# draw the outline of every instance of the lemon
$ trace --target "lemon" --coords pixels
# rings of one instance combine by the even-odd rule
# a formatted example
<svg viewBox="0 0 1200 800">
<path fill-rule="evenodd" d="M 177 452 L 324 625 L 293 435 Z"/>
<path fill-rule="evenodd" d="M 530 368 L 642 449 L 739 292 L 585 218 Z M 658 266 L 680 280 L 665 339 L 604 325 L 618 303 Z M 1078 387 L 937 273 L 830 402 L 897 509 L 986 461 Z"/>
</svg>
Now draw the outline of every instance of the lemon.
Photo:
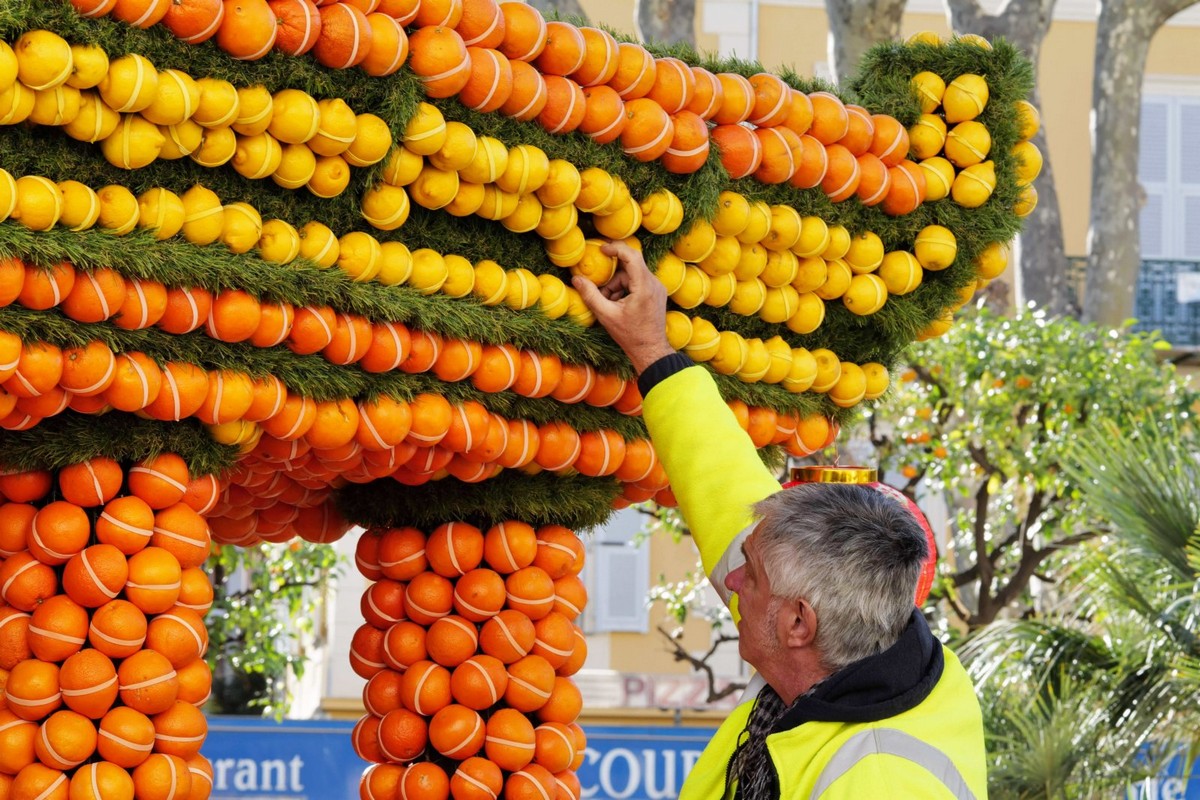
<svg viewBox="0 0 1200 800">
<path fill-rule="evenodd" d="M 677 290 L 669 295 L 676 305 L 685 308 L 694 308 L 704 302 L 711 289 L 711 278 L 696 266 L 685 265 L 683 279 Z"/>
<path fill-rule="evenodd" d="M 1019 100 L 1014 104 L 1018 122 L 1018 137 L 1023 140 L 1033 139 L 1040 127 L 1040 114 L 1037 108 L 1025 100 Z M 0 85 L 4 85 L 1 80 Z"/>
<path fill-rule="evenodd" d="M 71 48 L 73 64 L 71 75 L 67 80 L 66 84 L 80 90 L 92 88 L 100 84 L 107 73 L 109 65 L 109 60 L 105 51 L 97 45 L 91 44 L 73 44 Z M 0 85 L 3 85 L 3 80 L 0 76 Z M 0 61 L 4 56 L 0 55 Z M 4 69 L 0 68 L 0 74 Z"/>
<path fill-rule="evenodd" d="M 91 228 L 96 222 L 100 213 L 100 203 L 96 192 L 84 184 L 73 180 L 68 180 L 57 183 L 62 197 L 62 208 L 58 223 L 75 232 Z"/>
<path fill-rule="evenodd" d="M 975 208 L 981 206 L 990 198 L 996 182 L 995 171 L 993 162 L 988 161 L 971 166 L 961 171 L 954 180 L 951 189 L 951 195 L 956 202 L 967 208 Z"/>
<path fill-rule="evenodd" d="M 7 219 L 12 213 L 15 208 L 17 200 L 17 189 L 15 179 L 6 171 L 0 168 L 0 221 Z"/>
<path fill-rule="evenodd" d="M 592 213 L 608 205 L 616 195 L 616 183 L 612 175 L 604 170 L 597 167 L 591 167 L 583 170 L 580 174 L 581 183 L 580 192 L 575 201 L 578 210 L 587 213 Z"/>
<path fill-rule="evenodd" d="M 47 30 L 40 29 L 26 32 L 20 36 L 12 47 L 17 59 L 17 77 L 20 82 L 30 89 L 37 91 L 53 88 L 66 82 L 73 72 L 73 53 L 67 41 L 57 34 Z"/>
<path fill-rule="evenodd" d="M 719 276 L 710 276 L 710 283 L 709 292 L 704 301 L 705 304 L 717 308 L 726 306 L 734 296 L 738 286 L 738 281 L 732 273 L 726 273 Z"/>
<path fill-rule="evenodd" d="M 464 217 L 469 216 L 478 212 L 483 203 L 485 195 L 484 186 L 460 180 L 458 189 L 453 200 L 442 209 L 453 216 Z"/>
<path fill-rule="evenodd" d="M 763 342 L 768 358 L 768 364 L 761 380 L 766 383 L 775 384 L 785 379 L 789 373 L 792 363 L 792 348 L 781 336 L 777 335 Z"/>
<path fill-rule="evenodd" d="M 828 226 L 821 218 L 814 216 L 806 216 L 801 219 L 800 234 L 798 239 L 791 249 L 798 257 L 803 258 L 818 256 L 826 250 L 830 243 L 830 235 Z"/>
<path fill-rule="evenodd" d="M 280 219 L 271 219 L 263 223 L 260 237 L 256 247 L 260 258 L 270 263 L 285 264 L 292 263 L 299 255 L 300 245 L 299 232 L 289 223 Z"/>
<path fill-rule="evenodd" d="M 137 226 L 153 230 L 156 240 L 161 241 L 172 237 L 181 231 L 184 222 L 185 212 L 181 198 L 173 192 L 163 188 L 152 188 L 142 193 L 138 198 L 139 217 Z"/>
<path fill-rule="evenodd" d="M 538 304 L 545 315 L 553 320 L 561 317 L 569 311 L 570 303 L 568 288 L 564 282 L 556 276 L 548 274 L 542 274 L 537 276 L 540 287 Z"/>
<path fill-rule="evenodd" d="M 946 88 L 945 81 L 938 75 L 929 71 L 922 71 L 911 78 L 911 84 L 917 94 L 921 109 L 923 114 L 931 114 L 941 105 Z"/>
<path fill-rule="evenodd" d="M 463 257 L 455 254 L 448 254 L 443 257 L 447 270 L 447 278 L 441 289 L 442 293 L 449 297 L 456 298 L 463 297 L 472 292 L 474 285 L 475 275 L 473 266 L 470 261 Z"/>
<path fill-rule="evenodd" d="M 841 225 L 829 226 L 830 241 L 828 245 L 821 255 L 826 261 L 842 259 L 848 251 L 851 243 L 851 237 L 847 229 Z"/>
<path fill-rule="evenodd" d="M 888 297 L 888 290 L 883 279 L 873 274 L 858 274 L 853 276 L 850 285 L 842 298 L 844 305 L 853 313 L 860 316 L 873 314 L 883 307 Z"/>
<path fill-rule="evenodd" d="M 473 294 L 484 306 L 495 306 L 503 302 L 507 294 L 507 274 L 503 267 L 493 260 L 484 259 L 473 265 L 474 275 Z"/>
<path fill-rule="evenodd" d="M 729 310 L 740 315 L 747 316 L 758 314 L 765 304 L 767 296 L 767 286 L 763 281 L 757 278 L 746 280 L 737 281 L 732 295 L 727 303 Z"/>
<path fill-rule="evenodd" d="M 989 99 L 989 88 L 985 79 L 977 74 L 967 73 L 957 77 L 947 86 L 942 100 L 944 116 L 947 123 L 952 124 L 975 119 L 985 108 Z"/>
<path fill-rule="evenodd" d="M 105 102 L 117 112 L 126 113 L 138 112 L 150 106 L 157 95 L 159 80 L 158 72 L 150 61 L 143 56 L 131 53 L 120 57 L 110 62 L 107 74 L 97 87 Z"/>
<path fill-rule="evenodd" d="M 935 32 L 927 30 L 923 30 L 910 35 L 904 42 L 909 45 L 918 44 L 925 44 L 934 46 L 938 46 L 942 44 L 941 37 Z"/>
<path fill-rule="evenodd" d="M 920 160 L 936 156 L 941 152 L 947 138 L 947 127 L 942 117 L 934 114 L 922 114 L 914 124 L 908 129 L 911 154 Z"/>
<path fill-rule="evenodd" d="M 779 287 L 767 287 L 763 306 L 758 312 L 759 319 L 772 324 L 784 323 L 798 311 L 799 293 L 789 285 Z"/>
<path fill-rule="evenodd" d="M 826 310 L 824 300 L 814 292 L 798 293 L 795 313 L 785 321 L 788 329 L 799 334 L 806 334 L 815 331 L 824 321 Z"/>
<path fill-rule="evenodd" d="M 379 283 L 388 286 L 403 285 L 408 279 L 412 270 L 412 256 L 407 246 L 397 241 L 385 241 L 381 245 L 380 269 L 376 279 Z"/>
<path fill-rule="evenodd" d="M 415 154 L 426 156 L 436 152 L 440 149 L 446 138 L 446 122 L 440 110 L 428 103 L 421 102 L 407 124 L 402 139 L 404 146 Z"/>
<path fill-rule="evenodd" d="M 318 127 L 314 136 L 306 143 L 318 155 L 330 156 L 344 153 L 353 142 L 357 133 L 357 120 L 354 112 L 346 102 L 339 98 L 328 98 L 318 102 Z"/>
<path fill-rule="evenodd" d="M 985 38 L 977 34 L 962 34 L 956 38 L 960 43 L 968 43 L 989 51 L 993 49 L 991 43 Z"/>
<path fill-rule="evenodd" d="M 431 295 L 437 293 L 444 284 L 448 277 L 448 270 L 442 255 L 429 248 L 420 248 L 412 252 L 412 271 L 408 281 L 409 285 L 418 290 L 423 295 Z"/>
<path fill-rule="evenodd" d="M 1038 200 L 1037 188 L 1030 184 L 1023 187 L 1013 208 L 1014 213 L 1019 217 L 1026 217 L 1036 208 Z"/>
<path fill-rule="evenodd" d="M 793 393 L 801 393 L 809 390 L 816 379 L 818 369 L 816 360 L 810 351 L 804 348 L 794 348 L 792 352 L 792 361 L 787 376 L 780 381 L 784 388 Z"/>
<path fill-rule="evenodd" d="M 152 103 L 141 112 L 144 117 L 158 125 L 170 125 L 177 124 L 192 117 L 199 103 L 200 89 L 194 79 L 179 70 L 168 69 L 159 72 L 158 91 Z"/>
<path fill-rule="evenodd" d="M 605 254 L 601 250 L 605 242 L 599 239 L 586 239 L 584 253 L 577 263 L 571 267 L 572 274 L 586 277 L 599 287 L 608 283 L 615 276 L 617 262 L 615 257 Z"/>
<path fill-rule="evenodd" d="M 654 266 L 654 275 L 664 287 L 669 295 L 679 289 L 682 284 L 686 274 L 686 266 L 680 258 L 669 251 L 660 256 L 659 260 Z"/>
<path fill-rule="evenodd" d="M 510 149 L 506 168 L 496 179 L 496 183 L 501 189 L 519 194 L 535 192 L 545 183 L 549 175 L 549 159 L 543 151 L 533 145 L 521 144 Z"/>
<path fill-rule="evenodd" d="M 337 263 L 339 255 L 339 241 L 330 228 L 322 223 L 315 221 L 310 221 L 299 230 L 300 240 L 300 256 L 311 261 L 317 266 L 323 268 L 328 268 Z"/>
<path fill-rule="evenodd" d="M 816 375 L 810 390 L 824 394 L 832 389 L 842 375 L 842 363 L 833 352 L 825 348 L 819 348 L 809 351 L 816 362 Z"/>
<path fill-rule="evenodd" d="M 394 230 L 402 226 L 407 219 L 410 211 L 409 197 L 403 188 L 382 183 L 364 193 L 361 203 L 361 215 L 374 227 L 381 230 Z"/>
<path fill-rule="evenodd" d="M 281 147 L 281 154 L 280 163 L 271 177 L 276 184 L 286 189 L 297 189 L 307 184 L 312 178 L 316 169 L 316 157 L 305 144 L 289 144 Z"/>
<path fill-rule="evenodd" d="M 789 251 L 768 251 L 767 264 L 759 277 L 769 287 L 776 288 L 791 284 L 798 273 L 799 265 L 799 258 Z"/>
<path fill-rule="evenodd" d="M 593 216 L 593 223 L 598 233 L 610 239 L 624 239 L 630 237 L 642 226 L 642 212 L 638 203 L 631 198 L 609 214 Z"/>
<path fill-rule="evenodd" d="M 683 349 L 689 357 L 698 362 L 704 362 L 710 360 L 716 353 L 720 343 L 720 335 L 711 322 L 700 317 L 693 317 L 690 321 L 691 336 Z"/>
<path fill-rule="evenodd" d="M 578 212 L 574 204 L 555 208 L 544 208 L 539 222 L 535 230 L 539 237 L 545 240 L 551 240 L 559 238 L 578 225 Z"/>
<path fill-rule="evenodd" d="M 100 211 L 97 222 L 101 227 L 109 229 L 115 234 L 124 235 L 132 231 L 139 221 L 140 211 L 137 197 L 128 189 L 119 185 L 113 184 L 101 188 L 97 193 L 100 204 Z"/>
<path fill-rule="evenodd" d="M 851 244 L 843 258 L 848 265 L 855 274 L 869 273 L 878 268 L 884 257 L 884 246 L 879 236 L 870 230 L 851 239 Z"/>
<path fill-rule="evenodd" d="M 570 162 L 563 159 L 553 159 L 548 162 L 548 172 L 546 180 L 537 191 L 537 196 L 545 208 L 556 208 L 572 205 L 578 197 L 582 187 L 582 180 L 578 169 Z M 638 208 L 639 225 L 641 219 L 640 208 Z"/>
<path fill-rule="evenodd" d="M 81 106 L 81 94 L 78 89 L 64 84 L 34 93 L 34 103 L 28 119 L 35 124 L 47 126 L 66 126 L 78 116 Z"/>
<path fill-rule="evenodd" d="M 356 167 L 366 167 L 382 161 L 388 154 L 394 144 L 391 131 L 384 120 L 374 114 L 363 113 L 356 116 L 356 130 L 354 139 L 343 155 L 347 162 Z"/>
<path fill-rule="evenodd" d="M 407 186 L 416 180 L 425 164 L 424 158 L 403 147 L 394 147 L 389 153 L 380 178 L 387 183 L 397 186 Z"/>
<path fill-rule="evenodd" d="M 337 266 L 356 282 L 368 282 L 377 275 L 381 267 L 382 250 L 379 242 L 366 232 L 354 231 L 344 235 L 338 240 L 339 248 Z"/>
<path fill-rule="evenodd" d="M 595 323 L 595 317 L 587 306 L 582 297 L 573 287 L 567 287 L 567 308 L 566 317 L 581 327 L 592 327 Z"/>
<path fill-rule="evenodd" d="M 828 270 L 827 263 L 823 258 L 814 256 L 799 259 L 796 273 L 792 280 L 791 285 L 800 293 L 815 291 L 826 282 Z"/>
<path fill-rule="evenodd" d="M 228 81 L 211 78 L 202 78 L 196 81 L 200 94 L 200 99 L 192 118 L 195 123 L 207 128 L 216 128 L 231 125 L 237 120 L 240 110 L 240 98 L 237 89 Z"/>
<path fill-rule="evenodd" d="M 320 109 L 316 100 L 306 92 L 296 89 L 283 89 L 273 94 L 272 118 L 267 130 L 277 139 L 287 143 L 307 143 L 316 135 L 320 127 Z"/>
<path fill-rule="evenodd" d="M 716 351 L 709 363 L 717 373 L 727 375 L 732 375 L 742 368 L 748 356 L 748 348 L 745 339 L 735 332 L 731 331 L 721 331 L 718 335 L 718 342 Z"/>
<path fill-rule="evenodd" d="M 923 278 L 923 269 L 915 256 L 907 251 L 893 251 L 886 254 L 877 272 L 878 277 L 882 280 L 889 294 L 894 295 L 906 295 L 921 285 Z"/>
<path fill-rule="evenodd" d="M 686 262 L 698 263 L 708 256 L 716 246 L 716 232 L 711 224 L 703 220 L 695 220 L 687 232 L 677 239 L 671 248 L 674 253 Z"/>
<path fill-rule="evenodd" d="M 711 222 L 714 229 L 719 235 L 736 237 L 743 232 L 749 223 L 750 204 L 745 197 L 738 193 L 730 191 L 722 191 L 718 198 L 717 211 Z"/>
<path fill-rule="evenodd" d="M 190 243 L 202 245 L 212 243 L 220 237 L 224 224 L 224 210 L 219 198 L 215 193 L 200 184 L 196 184 L 185 192 L 180 198 L 184 209 L 184 219 L 182 230 L 184 236 Z"/>
<path fill-rule="evenodd" d="M 865 374 L 861 367 L 850 362 L 842 362 L 840 366 L 841 370 L 840 377 L 828 393 L 830 400 L 840 407 L 847 408 L 854 406 L 865 398 L 867 382 Z"/>
<path fill-rule="evenodd" d="M 567 268 L 577 264 L 583 256 L 586 248 L 586 238 L 580 228 L 574 227 L 561 237 L 544 243 L 544 248 L 551 263 L 557 266 Z"/>
<path fill-rule="evenodd" d="M 760 276 L 766 267 L 768 256 L 766 249 L 757 243 L 748 244 L 739 242 L 740 254 L 738 263 L 733 272 L 738 280 L 746 280 Z"/>
<path fill-rule="evenodd" d="M 507 229 L 515 233 L 524 233 L 534 230 L 540 222 L 543 209 L 540 202 L 535 194 L 525 194 L 520 197 L 516 207 L 513 212 L 500 220 L 501 224 Z"/>
<path fill-rule="evenodd" d="M 279 167 L 282 157 L 282 149 L 278 141 L 265 132 L 251 136 L 238 136 L 232 164 L 235 170 L 244 177 L 250 179 L 261 179 L 271 176 Z"/>
<path fill-rule="evenodd" d="M 813 291 L 816 295 L 825 300 L 834 300 L 840 298 L 849 287 L 853 274 L 848 265 L 842 259 L 826 259 L 826 278 L 823 284 Z"/>
<path fill-rule="evenodd" d="M 19 82 L 15 82 L 0 94 L 0 125 L 14 125 L 25 121 L 31 114 L 34 106 L 36 93 Z"/>
<path fill-rule="evenodd" d="M 946 157 L 957 167 L 964 168 L 982 162 L 991 150 L 991 135 L 987 128 L 979 122 L 972 120 L 958 124 L 948 133 L 944 149 Z"/>
<path fill-rule="evenodd" d="M 207 130 L 190 119 L 177 125 L 169 126 L 163 131 L 164 141 L 160 154 L 160 158 L 171 160 L 180 159 L 196 151 L 202 143 Z"/>
<path fill-rule="evenodd" d="M 123 117 L 115 130 L 101 142 L 101 149 L 106 159 L 115 166 L 129 170 L 142 168 L 153 162 L 158 156 L 163 146 L 165 139 L 158 127 L 136 114 L 128 114 Z"/>
<path fill-rule="evenodd" d="M 258 243 L 262 235 L 263 222 L 260 213 L 254 208 L 245 202 L 235 202 L 224 206 L 224 220 L 220 240 L 234 253 L 244 253 L 254 248 Z"/>
<path fill-rule="evenodd" d="M 1008 266 L 1008 254 L 1004 245 L 998 242 L 992 242 L 976 257 L 974 262 L 978 276 L 983 279 L 992 280 L 1000 276 Z"/>
<path fill-rule="evenodd" d="M 770 206 L 771 223 L 769 232 L 760 242 L 769 250 L 789 250 L 798 242 L 802 231 L 802 218 L 796 210 L 789 206 L 777 204 Z"/>
<path fill-rule="evenodd" d="M 1031 183 L 1039 176 L 1043 166 L 1043 158 L 1039 148 L 1030 141 L 1020 141 L 1010 149 L 1016 163 L 1016 173 L 1018 186 L 1023 186 Z"/>
<path fill-rule="evenodd" d="M 952 327 L 953 321 L 952 313 L 948 312 L 930 322 L 917 336 L 917 341 L 922 341 L 942 336 Z"/>
<path fill-rule="evenodd" d="M 416 180 L 409 187 L 412 201 L 425 208 L 432 210 L 443 208 L 453 200 L 459 188 L 459 177 L 457 172 L 439 169 L 431 164 L 427 164 L 422 169 Z"/>
<path fill-rule="evenodd" d="M 267 88 L 261 85 L 236 88 L 237 102 L 237 111 L 234 119 L 230 124 L 236 133 L 245 136 L 252 136 L 265 132 L 268 128 L 273 115 L 273 97 Z"/>
<path fill-rule="evenodd" d="M 761 242 L 770 234 L 771 222 L 770 206 L 762 201 L 755 201 L 750 204 L 750 210 L 748 216 L 748 223 L 745 229 L 735 237 L 744 243 L 756 243 Z"/>
<path fill-rule="evenodd" d="M 642 226 L 650 233 L 660 235 L 670 233 L 678 229 L 682 222 L 683 214 L 682 203 L 674 193 L 666 189 L 660 189 L 646 197 L 641 203 L 642 217 Z"/>
<path fill-rule="evenodd" d="M 874 400 L 883 395 L 890 383 L 890 375 L 886 366 L 875 361 L 860 365 L 865 379 L 865 386 L 864 399 L 869 400 Z"/>
<path fill-rule="evenodd" d="M 436 151 L 428 155 L 428 160 L 437 168 L 456 172 L 472 163 L 478 149 L 478 143 L 475 133 L 465 124 L 455 121 L 446 122 L 446 136 L 440 148 Z"/>
<path fill-rule="evenodd" d="M 306 185 L 309 191 L 318 197 L 327 198 L 336 196 L 346 189 L 350 179 L 351 170 L 346 161 L 339 155 L 317 157 L 314 171 Z"/>
<path fill-rule="evenodd" d="M 667 311 L 665 329 L 668 342 L 674 350 L 681 350 L 686 346 L 692 335 L 692 320 L 680 311 Z"/>
<path fill-rule="evenodd" d="M 946 159 L 938 156 L 921 160 L 920 165 L 926 179 L 926 201 L 930 202 L 940 200 L 949 195 L 956 175 L 953 165 Z"/>
<path fill-rule="evenodd" d="M 732 274 L 736 269 L 741 258 L 742 246 L 733 236 L 716 235 L 715 240 L 715 245 L 709 255 L 699 262 L 699 266 L 711 277 L 715 277 L 726 274 Z"/>
<path fill-rule="evenodd" d="M 519 195 L 501 190 L 494 184 L 484 185 L 484 196 L 477 213 L 481 217 L 495 221 L 501 220 L 514 212 L 519 201 Z"/>
<path fill-rule="evenodd" d="M 215 168 L 230 162 L 236 154 L 238 141 L 236 135 L 230 127 L 207 128 L 199 147 L 189 154 L 190 158 L 198 164 L 208 168 Z"/>
<path fill-rule="evenodd" d="M 477 137 L 477 145 L 474 156 L 469 164 L 459 170 L 461 179 L 474 183 L 485 184 L 493 182 L 506 169 L 508 160 L 508 151 L 504 144 L 494 137 L 483 135 Z"/>
<path fill-rule="evenodd" d="M 7 42 L 0 40 L 0 92 L 11 86 L 17 80 L 18 68 L 18 61 L 14 52 Z"/>
<path fill-rule="evenodd" d="M 923 269 L 937 271 L 943 270 L 951 265 L 957 256 L 957 242 L 953 233 L 944 226 L 936 225 L 929 225 L 922 229 L 917 235 L 914 246 L 914 253 L 918 262 Z"/>
</svg>

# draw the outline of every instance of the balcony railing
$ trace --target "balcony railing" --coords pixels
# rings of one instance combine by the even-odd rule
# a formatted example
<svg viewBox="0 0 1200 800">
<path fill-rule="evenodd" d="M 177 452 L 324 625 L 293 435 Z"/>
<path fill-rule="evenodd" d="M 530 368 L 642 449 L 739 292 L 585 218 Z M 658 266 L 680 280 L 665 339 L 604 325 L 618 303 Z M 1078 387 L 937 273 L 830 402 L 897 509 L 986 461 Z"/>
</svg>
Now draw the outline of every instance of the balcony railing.
<svg viewBox="0 0 1200 800">
<path fill-rule="evenodd" d="M 1159 331 L 1175 353 L 1200 354 L 1200 260 L 1147 259 L 1142 261 L 1135 287 L 1133 316 L 1137 320 L 1134 331 Z M 1086 266 L 1086 258 L 1069 257 L 1072 279 L 1082 303 Z"/>
</svg>

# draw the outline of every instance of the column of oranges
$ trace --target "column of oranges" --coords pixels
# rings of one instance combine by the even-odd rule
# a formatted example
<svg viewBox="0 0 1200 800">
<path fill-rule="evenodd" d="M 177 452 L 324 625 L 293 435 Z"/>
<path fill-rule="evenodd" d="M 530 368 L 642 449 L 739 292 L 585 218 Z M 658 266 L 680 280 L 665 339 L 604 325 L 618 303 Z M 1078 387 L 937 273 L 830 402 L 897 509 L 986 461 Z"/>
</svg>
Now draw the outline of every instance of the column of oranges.
<svg viewBox="0 0 1200 800">
<path fill-rule="evenodd" d="M 211 544 L 204 514 L 216 500 L 211 480 L 192 480 L 184 460 L 169 452 L 128 466 L 101 456 L 57 471 L 13 472 L 0 476 L 0 669 L 4 703 L 0 703 L 0 783 L 15 797 L 114 799 L 171 797 L 204 800 L 212 786 L 211 764 L 199 753 L 208 728 L 200 708 L 210 695 L 211 673 L 203 658 L 208 643 L 204 617 L 213 602 L 212 585 L 202 566 Z"/>
<path fill-rule="evenodd" d="M 509 519 L 484 531 L 464 522 L 449 522 L 428 533 L 409 527 L 366 531 L 357 544 L 356 565 L 372 583 L 362 597 L 364 624 L 353 636 L 350 657 L 352 668 L 367 681 L 362 694 L 366 711 L 352 733 L 357 754 L 374 764 L 362 775 L 361 796 L 366 800 L 401 797 L 428 800 L 492 798 L 580 798 L 580 785 L 574 774 L 583 761 L 586 736 L 577 722 L 583 700 L 571 677 L 586 660 L 586 641 L 576 622 L 588 596 L 580 577 L 585 550 L 573 532 L 559 525 L 534 526 Z"/>
</svg>

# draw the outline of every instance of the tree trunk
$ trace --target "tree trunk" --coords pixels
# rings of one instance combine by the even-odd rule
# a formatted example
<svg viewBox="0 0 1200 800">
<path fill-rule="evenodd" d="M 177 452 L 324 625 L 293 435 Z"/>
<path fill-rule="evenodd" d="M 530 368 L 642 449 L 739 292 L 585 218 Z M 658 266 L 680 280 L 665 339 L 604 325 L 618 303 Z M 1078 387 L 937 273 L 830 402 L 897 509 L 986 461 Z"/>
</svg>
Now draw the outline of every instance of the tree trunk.
<svg viewBox="0 0 1200 800">
<path fill-rule="evenodd" d="M 1195 0 L 1101 0 L 1093 85 L 1093 134 L 1092 189 L 1089 226 L 1089 247 L 1084 306 L 1084 320 L 1116 328 L 1132 315 L 1134 288 L 1140 266 L 1138 157 L 1142 85 L 1147 55 L 1153 35 L 1171 16 L 1194 4 Z"/>
<path fill-rule="evenodd" d="M 1017 305 L 1032 302 L 1054 315 L 1079 315 L 1078 300 L 1065 251 L 1061 214 L 1043 127 L 1032 141 L 1044 155 L 1043 171 L 1036 183 L 1039 199 L 1037 209 L 1026 219 L 1020 242 L 1021 253 L 1016 298 Z M 1042 44 L 1051 24 L 1056 0 L 1009 0 L 998 14 L 985 14 L 977 0 L 945 0 L 951 28 L 957 33 L 976 33 L 990 39 L 1003 36 L 1025 53 L 1032 63 L 1036 74 Z M 1039 93 L 1036 86 L 1029 101 L 1040 108 Z"/>
<path fill-rule="evenodd" d="M 580 20 L 587 20 L 588 16 L 580 4 L 578 0 L 529 0 L 529 4 L 537 9 L 545 15 L 556 16 L 560 18 L 576 18 Z"/>
<path fill-rule="evenodd" d="M 696 4 L 695 0 L 636 0 L 635 17 L 639 36 L 642 41 L 669 44 L 683 43 L 695 46 L 695 18 Z"/>
<path fill-rule="evenodd" d="M 846 85 L 857 71 L 862 57 L 866 51 L 877 43 L 899 39 L 901 21 L 907 0 L 825 0 L 830 28 L 828 49 L 830 66 L 834 73 L 834 82 Z"/>
</svg>

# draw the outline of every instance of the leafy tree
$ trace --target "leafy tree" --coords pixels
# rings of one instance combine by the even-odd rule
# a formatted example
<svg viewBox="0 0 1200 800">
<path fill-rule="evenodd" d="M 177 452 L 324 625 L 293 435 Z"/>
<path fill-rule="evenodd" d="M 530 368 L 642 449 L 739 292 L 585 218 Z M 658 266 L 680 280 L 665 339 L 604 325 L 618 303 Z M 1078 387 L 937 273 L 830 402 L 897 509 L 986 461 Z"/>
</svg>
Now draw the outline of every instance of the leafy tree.
<svg viewBox="0 0 1200 800">
<path fill-rule="evenodd" d="M 942 558 L 942 574 L 933 591 L 967 627 L 978 628 L 994 621 L 1007 609 L 1018 616 L 1030 608 L 1029 586 L 1034 577 L 1051 584 L 1066 555 L 1101 532 L 1094 510 L 1084 502 L 1078 488 L 1073 451 L 1077 439 L 1114 426 L 1126 436 L 1153 418 L 1189 407 L 1196 399 L 1168 365 L 1158 364 L 1153 353 L 1164 345 L 1156 336 L 1100 330 L 1068 318 L 1053 319 L 1039 311 L 1024 311 L 1010 320 L 984 309 L 959 321 L 945 337 L 919 344 L 908 353 L 909 367 L 889 401 L 867 416 L 867 429 L 882 466 L 905 476 L 904 491 L 915 498 L 919 484 L 945 496 L 952 509 L 953 550 Z"/>
<path fill-rule="evenodd" d="M 302 678 L 307 661 L 306 638 L 314 634 L 314 624 L 323 609 L 325 594 L 336 575 L 338 557 L 332 547 L 297 540 L 287 545 L 263 544 L 251 547 L 218 546 L 205 566 L 213 580 L 215 600 L 207 619 L 210 641 L 207 659 L 214 670 L 213 704 L 219 713 L 283 715 L 291 700 L 286 688 L 289 678 Z"/>
</svg>

